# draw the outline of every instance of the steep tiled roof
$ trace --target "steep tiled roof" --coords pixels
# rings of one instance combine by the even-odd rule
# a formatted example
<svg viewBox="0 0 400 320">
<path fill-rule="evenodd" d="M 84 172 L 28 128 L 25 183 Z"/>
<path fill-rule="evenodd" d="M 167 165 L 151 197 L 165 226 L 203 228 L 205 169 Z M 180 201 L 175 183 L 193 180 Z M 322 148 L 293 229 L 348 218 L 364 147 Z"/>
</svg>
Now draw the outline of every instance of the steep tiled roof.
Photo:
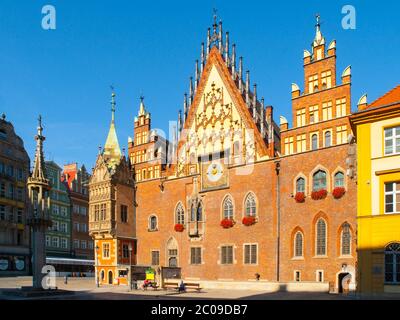
<svg viewBox="0 0 400 320">
<path fill-rule="evenodd" d="M 368 109 L 383 106 L 385 106 L 396 103 L 400 103 L 400 85 L 398 85 L 398 86 L 388 92 L 370 104 L 368 105 Z"/>
</svg>

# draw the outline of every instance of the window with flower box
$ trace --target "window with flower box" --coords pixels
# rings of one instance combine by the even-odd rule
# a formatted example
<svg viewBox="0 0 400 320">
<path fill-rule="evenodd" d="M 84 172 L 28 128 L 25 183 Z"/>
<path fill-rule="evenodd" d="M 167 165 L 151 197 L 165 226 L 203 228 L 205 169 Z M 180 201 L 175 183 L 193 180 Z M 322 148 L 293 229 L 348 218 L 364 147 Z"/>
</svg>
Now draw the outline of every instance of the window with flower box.
<svg viewBox="0 0 400 320">
<path fill-rule="evenodd" d="M 233 205 L 232 200 L 229 196 L 225 198 L 223 205 L 224 210 L 223 213 L 223 218 L 226 219 L 233 219 Z"/>
<path fill-rule="evenodd" d="M 322 170 L 318 170 L 313 176 L 313 191 L 326 190 L 327 186 L 327 183 L 326 172 Z"/>
<path fill-rule="evenodd" d="M 245 206 L 246 210 L 245 215 L 248 216 L 256 216 L 256 211 L 257 211 L 256 207 L 256 203 L 254 195 L 251 193 L 247 195 L 245 202 Z"/>
</svg>

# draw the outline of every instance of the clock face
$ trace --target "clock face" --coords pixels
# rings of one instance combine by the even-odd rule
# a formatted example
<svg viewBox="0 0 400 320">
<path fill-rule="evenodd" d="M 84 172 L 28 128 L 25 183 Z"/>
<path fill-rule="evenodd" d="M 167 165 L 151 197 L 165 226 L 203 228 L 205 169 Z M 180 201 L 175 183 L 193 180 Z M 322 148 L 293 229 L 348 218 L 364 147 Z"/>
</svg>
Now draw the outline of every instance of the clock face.
<svg viewBox="0 0 400 320">
<path fill-rule="evenodd" d="M 218 162 L 214 162 L 210 164 L 207 169 L 207 177 L 209 181 L 213 182 L 217 182 L 222 176 L 224 172 L 222 164 Z"/>
</svg>

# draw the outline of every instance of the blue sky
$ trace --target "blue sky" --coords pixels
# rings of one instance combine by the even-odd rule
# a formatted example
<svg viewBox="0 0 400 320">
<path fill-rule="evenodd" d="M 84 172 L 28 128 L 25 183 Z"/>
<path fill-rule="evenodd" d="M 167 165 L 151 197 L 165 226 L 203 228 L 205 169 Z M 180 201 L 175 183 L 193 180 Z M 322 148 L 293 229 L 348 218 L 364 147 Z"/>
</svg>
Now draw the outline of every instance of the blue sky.
<svg viewBox="0 0 400 320">
<path fill-rule="evenodd" d="M 328 43 L 333 39 L 337 39 L 338 71 L 339 76 L 346 66 L 352 65 L 352 94 L 353 110 L 361 94 L 368 92 L 370 102 L 400 83 L 400 42 L 399 1 L 323 1 L 319 0 L 279 1 L 168 1 L 48 0 L 44 1 L 2 0 L 0 4 L 0 113 L 4 112 L 24 141 L 29 154 L 33 157 L 36 120 L 39 113 L 43 116 L 46 136 L 45 157 L 62 165 L 71 162 L 84 163 L 89 170 L 94 164 L 99 145 L 104 145 L 110 120 L 110 83 L 115 85 L 117 96 L 117 128 L 121 147 L 126 147 L 128 136 L 133 136 L 133 119 L 137 113 L 140 94 L 144 95 L 147 108 L 152 114 L 152 127 L 168 130 L 168 120 L 176 120 L 178 110 L 182 108 L 183 93 L 188 90 L 188 80 L 194 71 L 194 61 L 199 58 L 201 41 L 205 41 L 207 27 L 212 25 L 212 10 L 215 6 L 224 24 L 224 31 L 229 31 L 231 42 L 236 42 L 238 55 L 244 56 L 244 68 L 250 70 L 252 83 L 257 82 L 259 95 L 264 96 L 267 104 L 274 106 L 275 120 L 279 122 L 279 114 L 291 119 L 291 83 L 296 82 L 303 88 L 302 54 L 304 49 L 309 49 L 314 36 L 315 14 L 321 13 L 322 31 Z M 41 8 L 47 4 L 54 5 L 57 11 L 57 30 L 46 31 L 41 28 Z M 345 30 L 341 28 L 342 8 L 346 4 L 352 4 L 357 10 L 357 30 Z"/>
</svg>

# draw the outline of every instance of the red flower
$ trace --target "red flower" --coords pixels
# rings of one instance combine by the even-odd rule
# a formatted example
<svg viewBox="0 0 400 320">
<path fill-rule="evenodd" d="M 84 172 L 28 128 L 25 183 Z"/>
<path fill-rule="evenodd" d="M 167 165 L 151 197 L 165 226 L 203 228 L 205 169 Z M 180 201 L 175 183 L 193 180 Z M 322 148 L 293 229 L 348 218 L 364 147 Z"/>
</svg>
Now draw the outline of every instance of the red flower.
<svg viewBox="0 0 400 320">
<path fill-rule="evenodd" d="M 332 192 L 333 196 L 335 199 L 339 199 L 344 195 L 346 191 L 344 187 L 335 187 Z"/>
<path fill-rule="evenodd" d="M 305 193 L 303 192 L 297 192 L 295 196 L 295 198 L 296 202 L 300 203 L 304 203 L 305 201 Z"/>
<path fill-rule="evenodd" d="M 256 223 L 256 217 L 252 216 L 245 216 L 242 220 L 243 225 L 248 226 L 250 226 Z"/>
<path fill-rule="evenodd" d="M 323 189 L 320 189 L 322 190 L 314 191 L 312 192 L 311 196 L 313 200 L 321 200 L 326 198 L 327 194 L 327 190 Z"/>
<path fill-rule="evenodd" d="M 176 224 L 174 228 L 176 232 L 183 232 L 184 230 L 185 229 L 183 224 Z"/>
<path fill-rule="evenodd" d="M 222 227 L 226 229 L 231 228 L 233 227 L 235 223 L 233 219 L 226 218 L 222 220 L 220 224 Z"/>
</svg>

